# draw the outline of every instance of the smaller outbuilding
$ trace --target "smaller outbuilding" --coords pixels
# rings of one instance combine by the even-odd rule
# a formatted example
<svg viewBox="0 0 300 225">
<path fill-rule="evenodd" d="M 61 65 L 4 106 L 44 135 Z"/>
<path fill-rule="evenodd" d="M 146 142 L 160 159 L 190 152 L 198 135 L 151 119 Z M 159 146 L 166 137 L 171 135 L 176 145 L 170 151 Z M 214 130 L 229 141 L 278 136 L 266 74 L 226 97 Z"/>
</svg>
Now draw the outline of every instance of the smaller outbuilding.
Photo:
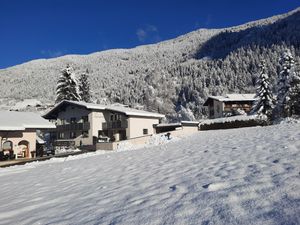
<svg viewBox="0 0 300 225">
<path fill-rule="evenodd" d="M 37 135 L 37 130 L 45 130 L 54 129 L 56 126 L 48 121 L 37 114 L 29 112 L 0 111 L 0 160 L 6 159 L 27 158 L 31 158 L 36 157 L 37 141 L 39 139 Z"/>
<path fill-rule="evenodd" d="M 157 134 L 164 133 L 168 133 L 172 136 L 182 136 L 191 134 L 195 133 L 199 131 L 199 121 L 182 121 L 178 123 L 160 124 L 158 124 L 154 126 L 155 129 Z"/>
</svg>

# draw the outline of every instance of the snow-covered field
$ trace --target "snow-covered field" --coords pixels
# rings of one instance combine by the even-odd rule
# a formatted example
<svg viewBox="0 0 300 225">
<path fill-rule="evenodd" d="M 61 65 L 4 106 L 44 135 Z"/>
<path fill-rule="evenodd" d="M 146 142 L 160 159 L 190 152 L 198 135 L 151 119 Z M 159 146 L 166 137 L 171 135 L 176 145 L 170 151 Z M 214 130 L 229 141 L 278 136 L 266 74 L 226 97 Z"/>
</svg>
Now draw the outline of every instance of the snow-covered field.
<svg viewBox="0 0 300 225">
<path fill-rule="evenodd" d="M 137 150 L 106 153 L 99 152 L 13 167 L 0 169 L 0 224 L 136 224 L 198 224 L 202 225 L 213 224 L 300 224 L 300 124 L 282 124 L 268 127 L 256 127 L 230 130 L 204 131 L 192 136 L 166 144 Z"/>
</svg>

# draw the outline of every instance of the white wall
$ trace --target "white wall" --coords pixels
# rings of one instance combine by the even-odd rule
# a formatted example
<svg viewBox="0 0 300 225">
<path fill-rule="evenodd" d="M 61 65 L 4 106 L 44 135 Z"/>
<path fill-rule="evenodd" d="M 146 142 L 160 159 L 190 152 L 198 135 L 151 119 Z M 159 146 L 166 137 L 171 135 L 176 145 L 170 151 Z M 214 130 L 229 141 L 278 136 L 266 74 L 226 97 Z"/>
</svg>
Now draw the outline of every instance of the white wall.
<svg viewBox="0 0 300 225">
<path fill-rule="evenodd" d="M 154 134 L 154 130 L 153 125 L 155 124 L 159 124 L 159 119 L 152 118 L 136 117 L 129 117 L 128 120 L 128 127 L 126 130 L 127 139 L 138 137 L 145 136 L 143 133 L 143 129 L 148 129 L 148 135 L 150 135 Z"/>
<path fill-rule="evenodd" d="M 103 112 L 91 112 L 89 115 L 89 119 L 91 128 L 89 134 L 89 136 L 93 138 L 94 137 L 98 137 L 98 131 L 101 130 L 102 130 L 102 123 L 106 122 L 105 121 L 105 118 Z"/>
</svg>

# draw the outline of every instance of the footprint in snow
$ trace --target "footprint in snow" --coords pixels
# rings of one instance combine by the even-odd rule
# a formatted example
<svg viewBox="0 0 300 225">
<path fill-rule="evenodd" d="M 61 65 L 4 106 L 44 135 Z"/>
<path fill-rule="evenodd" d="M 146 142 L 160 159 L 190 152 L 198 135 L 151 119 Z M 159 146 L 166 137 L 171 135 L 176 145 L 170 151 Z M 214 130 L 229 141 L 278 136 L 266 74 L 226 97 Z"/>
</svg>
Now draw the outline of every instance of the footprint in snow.
<svg viewBox="0 0 300 225">
<path fill-rule="evenodd" d="M 208 188 L 210 184 L 207 184 L 202 186 L 205 190 L 206 189 Z"/>
<path fill-rule="evenodd" d="M 177 189 L 176 185 L 173 185 L 168 188 L 172 191 L 175 191 Z"/>
</svg>

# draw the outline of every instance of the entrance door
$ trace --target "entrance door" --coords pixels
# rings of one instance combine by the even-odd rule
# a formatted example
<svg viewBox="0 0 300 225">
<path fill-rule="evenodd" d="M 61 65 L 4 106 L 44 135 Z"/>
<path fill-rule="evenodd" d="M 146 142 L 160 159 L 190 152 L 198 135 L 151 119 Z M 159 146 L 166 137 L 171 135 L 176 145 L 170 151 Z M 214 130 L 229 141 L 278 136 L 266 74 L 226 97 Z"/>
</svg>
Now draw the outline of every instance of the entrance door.
<svg viewBox="0 0 300 225">
<path fill-rule="evenodd" d="M 23 155 L 24 158 L 28 158 L 30 157 L 29 150 L 29 142 L 25 140 L 21 140 L 23 141 L 20 141 L 18 145 L 19 151 L 21 151 Z"/>
</svg>

